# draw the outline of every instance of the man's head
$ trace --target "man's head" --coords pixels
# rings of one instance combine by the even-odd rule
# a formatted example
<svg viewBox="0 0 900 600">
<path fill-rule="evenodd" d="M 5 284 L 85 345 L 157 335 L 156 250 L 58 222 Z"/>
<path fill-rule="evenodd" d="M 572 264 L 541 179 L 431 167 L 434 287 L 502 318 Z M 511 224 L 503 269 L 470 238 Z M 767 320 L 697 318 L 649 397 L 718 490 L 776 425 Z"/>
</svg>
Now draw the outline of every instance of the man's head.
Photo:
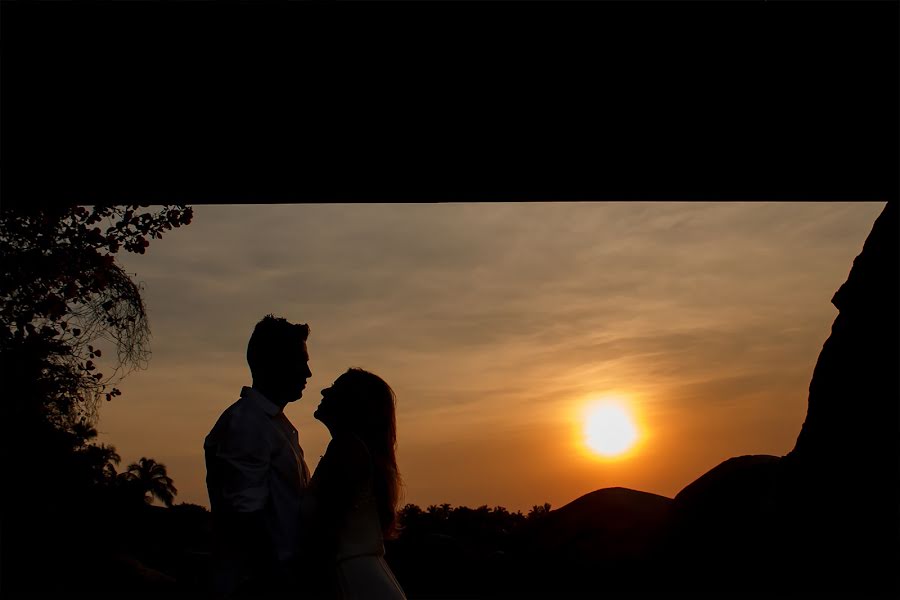
<svg viewBox="0 0 900 600">
<path fill-rule="evenodd" d="M 310 328 L 305 324 L 292 324 L 285 319 L 271 315 L 267 315 L 256 325 L 247 347 L 247 360 L 253 379 L 253 386 L 274 402 L 282 406 L 300 398 L 308 378 L 312 375 L 308 365 L 309 357 L 306 344 Z"/>
</svg>

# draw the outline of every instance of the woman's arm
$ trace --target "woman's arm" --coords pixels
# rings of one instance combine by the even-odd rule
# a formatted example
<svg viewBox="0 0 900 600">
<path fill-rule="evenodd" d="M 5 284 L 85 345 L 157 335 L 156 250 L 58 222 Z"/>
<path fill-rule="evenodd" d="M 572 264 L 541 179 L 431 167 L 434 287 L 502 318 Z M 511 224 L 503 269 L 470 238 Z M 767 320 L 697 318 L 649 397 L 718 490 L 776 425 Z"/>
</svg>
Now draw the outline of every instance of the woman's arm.
<svg viewBox="0 0 900 600">
<path fill-rule="evenodd" d="M 313 475 L 308 492 L 310 496 L 308 505 L 313 513 L 306 533 L 308 538 L 305 542 L 313 554 L 320 556 L 335 556 L 337 552 L 338 537 L 346 516 L 368 484 L 372 469 L 368 451 L 363 443 L 354 436 L 339 436 L 330 442 Z"/>
<path fill-rule="evenodd" d="M 314 477 L 317 481 L 314 487 L 319 508 L 337 520 L 349 510 L 368 486 L 372 472 L 371 460 L 365 444 L 352 433 L 334 437 L 329 444 Z"/>
</svg>

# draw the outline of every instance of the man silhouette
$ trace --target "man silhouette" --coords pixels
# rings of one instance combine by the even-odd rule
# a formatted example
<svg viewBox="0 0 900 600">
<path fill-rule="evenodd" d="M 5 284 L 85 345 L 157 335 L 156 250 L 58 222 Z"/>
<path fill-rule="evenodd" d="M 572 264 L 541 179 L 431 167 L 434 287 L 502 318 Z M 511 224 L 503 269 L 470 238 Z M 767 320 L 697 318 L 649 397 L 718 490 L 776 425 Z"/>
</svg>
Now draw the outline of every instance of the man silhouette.
<svg viewBox="0 0 900 600">
<path fill-rule="evenodd" d="M 293 564 L 298 543 L 300 501 L 310 477 L 296 430 L 283 412 L 285 405 L 299 399 L 311 373 L 306 342 L 310 331 L 307 324 L 293 324 L 282 318 L 267 315 L 256 325 L 247 347 L 247 360 L 252 376 L 252 387 L 243 387 L 239 399 L 224 411 L 204 441 L 208 488 L 214 528 L 212 591 L 215 598 L 256 597 L 290 593 L 290 584 L 295 576 Z"/>
</svg>

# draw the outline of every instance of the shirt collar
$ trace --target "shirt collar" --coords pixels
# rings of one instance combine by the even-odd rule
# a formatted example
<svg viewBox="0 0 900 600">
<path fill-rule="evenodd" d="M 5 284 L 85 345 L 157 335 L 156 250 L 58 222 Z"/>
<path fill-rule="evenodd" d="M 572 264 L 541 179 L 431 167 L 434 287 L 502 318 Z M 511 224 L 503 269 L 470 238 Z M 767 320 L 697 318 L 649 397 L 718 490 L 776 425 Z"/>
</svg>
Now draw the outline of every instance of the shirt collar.
<svg viewBox="0 0 900 600">
<path fill-rule="evenodd" d="M 241 397 L 251 399 L 258 404 L 267 415 L 271 417 L 275 417 L 282 412 L 282 408 L 270 400 L 259 391 L 251 387 L 243 386 L 241 392 Z"/>
</svg>

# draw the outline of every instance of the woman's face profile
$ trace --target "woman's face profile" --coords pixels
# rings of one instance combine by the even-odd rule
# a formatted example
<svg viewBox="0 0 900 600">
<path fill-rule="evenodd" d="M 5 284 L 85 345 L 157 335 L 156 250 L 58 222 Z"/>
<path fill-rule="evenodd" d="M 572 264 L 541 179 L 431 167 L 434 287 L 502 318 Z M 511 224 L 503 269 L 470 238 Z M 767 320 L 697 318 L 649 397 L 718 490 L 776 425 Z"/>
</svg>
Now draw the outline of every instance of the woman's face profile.
<svg viewBox="0 0 900 600">
<path fill-rule="evenodd" d="M 342 417 L 347 408 L 347 399 L 348 387 L 346 375 L 340 375 L 331 386 L 322 390 L 322 399 L 313 416 L 327 426 L 332 426 L 344 420 Z"/>
</svg>

